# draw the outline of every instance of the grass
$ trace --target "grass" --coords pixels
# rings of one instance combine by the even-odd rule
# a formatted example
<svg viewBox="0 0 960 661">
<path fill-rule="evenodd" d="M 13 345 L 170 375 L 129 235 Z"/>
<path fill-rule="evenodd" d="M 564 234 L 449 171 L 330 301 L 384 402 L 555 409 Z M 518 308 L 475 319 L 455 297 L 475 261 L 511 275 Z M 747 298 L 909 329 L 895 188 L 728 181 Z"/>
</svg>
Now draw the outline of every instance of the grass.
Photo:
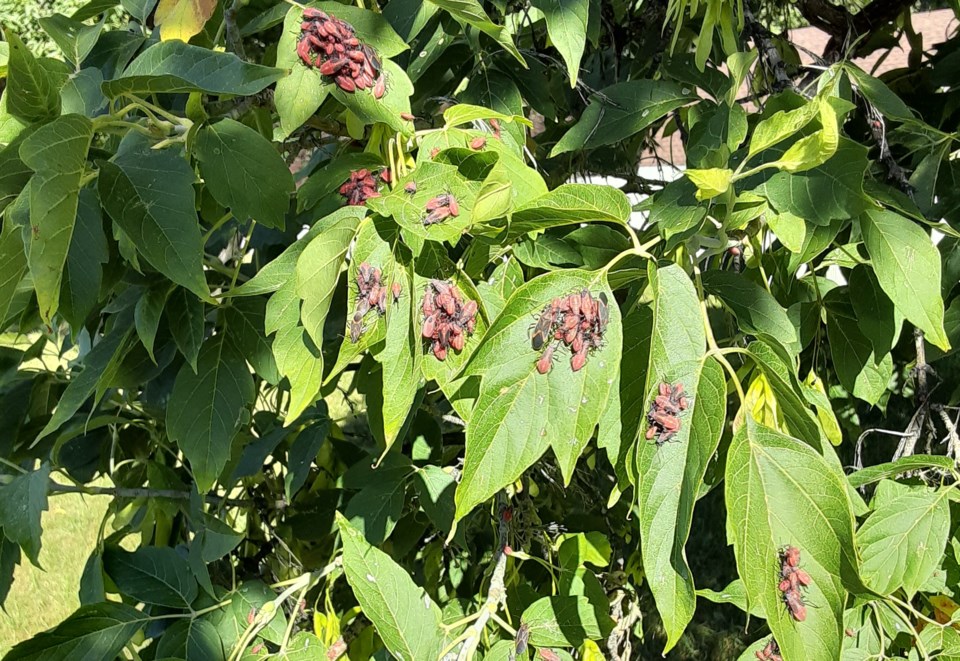
<svg viewBox="0 0 960 661">
<path fill-rule="evenodd" d="M 4 655 L 13 645 L 61 622 L 79 606 L 78 593 L 80 578 L 85 562 L 95 546 L 98 528 L 111 498 L 100 496 L 83 496 L 79 494 L 64 494 L 49 497 L 49 510 L 42 516 L 43 534 L 39 560 L 43 569 L 36 568 L 25 558 L 15 571 L 12 589 L 5 602 L 6 616 L 0 615 L 0 656 Z"/>
</svg>

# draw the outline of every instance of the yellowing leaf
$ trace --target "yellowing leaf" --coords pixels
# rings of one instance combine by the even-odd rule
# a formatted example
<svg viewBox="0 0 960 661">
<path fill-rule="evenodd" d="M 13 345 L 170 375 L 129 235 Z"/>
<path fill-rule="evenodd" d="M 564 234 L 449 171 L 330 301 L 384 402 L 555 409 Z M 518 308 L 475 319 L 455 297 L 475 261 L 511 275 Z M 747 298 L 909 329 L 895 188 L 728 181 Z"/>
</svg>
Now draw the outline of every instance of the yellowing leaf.
<svg viewBox="0 0 960 661">
<path fill-rule="evenodd" d="M 726 192 L 729 187 L 733 173 L 731 170 L 722 168 L 712 168 L 708 169 L 691 169 L 686 171 L 686 175 L 698 188 L 696 195 L 700 201 L 714 198 Z"/>
<path fill-rule="evenodd" d="M 177 39 L 186 42 L 192 37 L 201 32 L 205 23 L 214 13 L 216 6 L 216 0 L 160 0 L 155 16 L 155 23 L 160 26 L 161 40 L 165 41 Z"/>
</svg>

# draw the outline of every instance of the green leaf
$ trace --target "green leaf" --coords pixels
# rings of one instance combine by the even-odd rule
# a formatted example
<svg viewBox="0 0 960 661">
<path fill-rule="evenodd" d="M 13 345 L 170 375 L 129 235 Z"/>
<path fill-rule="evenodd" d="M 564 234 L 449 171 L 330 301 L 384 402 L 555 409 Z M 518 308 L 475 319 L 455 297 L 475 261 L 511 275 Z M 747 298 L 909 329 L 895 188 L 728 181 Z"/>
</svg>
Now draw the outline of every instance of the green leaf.
<svg viewBox="0 0 960 661">
<path fill-rule="evenodd" d="M 99 201 L 94 189 L 85 188 L 80 190 L 77 216 L 64 270 L 60 304 L 60 312 L 73 328 L 78 329 L 94 309 L 99 298 L 103 272 L 102 265 L 109 261 L 108 245 L 103 228 L 103 220 Z"/>
<path fill-rule="evenodd" d="M 290 386 L 290 400 L 284 426 L 294 422 L 306 408 L 310 406 L 319 398 L 323 377 L 324 363 L 322 353 L 302 326 L 298 324 L 280 328 L 273 342 L 273 351 L 279 371 L 287 380 Z"/>
<path fill-rule="evenodd" d="M 585 148 L 590 149 L 619 142 L 647 128 L 673 111 L 698 99 L 695 89 L 664 81 L 635 80 L 616 84 L 603 89 L 594 97 L 575 125 L 569 129 L 552 149 L 550 156 L 554 157 L 560 154 Z"/>
<path fill-rule="evenodd" d="M 168 298 L 166 308 L 168 327 L 178 348 L 194 371 L 197 372 L 197 359 L 203 339 L 205 327 L 204 306 L 203 302 L 190 292 L 182 288 L 175 288 Z"/>
<path fill-rule="evenodd" d="M 857 293 L 850 298 L 862 334 L 868 338 L 873 348 L 874 356 L 881 356 L 889 353 L 899 338 L 903 317 L 896 309 L 893 303 L 881 288 L 873 269 L 865 265 L 856 265 L 849 276 L 849 290 Z"/>
<path fill-rule="evenodd" d="M 223 335 L 218 335 L 205 342 L 199 353 L 197 374 L 188 366 L 183 366 L 178 374 L 167 408 L 166 422 L 168 435 L 181 449 L 189 461 L 200 492 L 204 493 L 212 487 L 229 458 L 232 440 L 255 398 L 254 383 L 243 357 Z"/>
<path fill-rule="evenodd" d="M 462 478 L 456 493 L 458 519 L 514 481 L 549 448 L 553 448 L 565 482 L 569 482 L 579 456 L 594 432 L 618 376 L 621 336 L 619 310 L 602 274 L 576 270 L 551 272 L 534 279 L 514 292 L 503 311 L 485 335 L 465 370 L 464 377 L 481 377 L 480 393 L 467 431 L 465 460 Z M 573 373 L 569 364 L 571 353 L 566 347 L 557 350 L 556 363 L 547 374 L 540 374 L 535 366 L 542 352 L 532 349 L 530 328 L 536 317 L 554 298 L 580 291 L 587 288 L 595 298 L 604 292 L 609 302 L 609 322 L 602 347 L 591 352 L 583 369 Z"/>
<path fill-rule="evenodd" d="M 255 579 L 242 582 L 236 589 L 223 595 L 222 599 L 231 601 L 225 608 L 216 610 L 204 617 L 216 626 L 225 649 L 230 650 L 234 647 L 248 627 L 249 618 L 255 616 L 262 607 L 276 598 L 277 594 L 261 581 Z M 286 623 L 285 614 L 280 610 L 259 633 L 263 639 L 278 644 L 284 639 Z"/>
<path fill-rule="evenodd" d="M 157 644 L 156 653 L 157 658 L 175 658 L 187 661 L 222 661 L 226 659 L 222 641 L 216 628 L 213 624 L 206 620 L 197 618 L 176 621 L 167 629 Z"/>
<path fill-rule="evenodd" d="M 290 196 L 294 190 L 293 178 L 287 165 L 274 147 L 256 131 L 232 119 L 223 119 L 215 124 L 202 128 L 197 135 L 195 150 L 201 175 L 216 200 L 230 209 L 240 221 L 250 218 L 266 226 L 283 229 Z"/>
<path fill-rule="evenodd" d="M 902 587 L 911 600 L 939 566 L 950 531 L 950 507 L 946 496 L 950 488 L 933 490 L 925 486 L 908 486 L 884 481 L 879 486 L 873 501 L 882 500 L 857 531 L 857 542 L 862 562 L 861 574 L 866 585 L 879 594 L 888 595 Z M 893 492 L 888 495 L 882 494 L 884 487 L 890 487 Z"/>
<path fill-rule="evenodd" d="M 306 482 L 311 466 L 327 437 L 330 430 L 330 420 L 325 418 L 312 424 L 300 432 L 294 440 L 288 453 L 287 462 L 287 473 L 284 480 L 286 497 L 290 501 Z"/>
<path fill-rule="evenodd" d="M 385 346 L 374 358 L 382 364 L 383 398 L 382 412 L 385 448 L 382 452 L 388 452 L 399 437 L 412 408 L 422 381 L 421 372 L 422 342 L 413 318 L 419 314 L 417 307 L 418 300 L 414 297 L 412 283 L 405 271 L 398 267 L 392 280 L 402 286 L 399 300 L 394 302 L 388 313 Z"/>
<path fill-rule="evenodd" d="M 472 124 L 478 120 L 487 120 L 494 119 L 506 123 L 517 122 L 532 128 L 533 124 L 530 120 L 522 116 L 498 112 L 485 107 L 464 103 L 459 103 L 449 107 L 443 112 L 444 122 L 447 127 L 455 127 L 467 124 Z"/>
<path fill-rule="evenodd" d="M 656 225 L 658 231 L 666 240 L 667 249 L 671 249 L 684 240 L 701 226 L 708 210 L 695 198 L 696 188 L 692 181 L 686 178 L 681 178 L 668 184 L 664 189 L 653 196 L 650 203 L 650 222 Z"/>
<path fill-rule="evenodd" d="M 405 500 L 406 471 L 382 471 L 384 475 L 363 487 L 358 493 L 351 498 L 344 512 L 344 516 L 349 521 L 349 525 L 359 531 L 367 542 L 375 546 L 381 545 L 392 533 L 402 513 Z"/>
<path fill-rule="evenodd" d="M 632 416 L 636 446 L 636 480 L 642 556 L 650 587 L 667 632 L 664 654 L 674 646 L 692 618 L 695 608 L 695 586 L 686 560 L 684 548 L 689 534 L 693 511 L 708 464 L 718 446 L 725 416 L 726 385 L 723 371 L 715 360 L 703 360 L 706 342 L 698 297 L 692 282 L 680 266 L 671 265 L 659 269 L 649 268 L 650 285 L 654 303 L 646 383 L 639 411 Z M 661 383 L 680 384 L 692 397 L 688 411 L 681 414 L 681 428 L 672 441 L 661 445 L 643 440 L 647 425 L 641 415 L 658 392 Z M 635 369 L 624 361 L 621 370 Z"/>
<path fill-rule="evenodd" d="M 357 231 L 360 220 L 356 214 L 344 213 L 337 215 L 335 222 L 326 227 L 324 231 L 310 241 L 297 260 L 295 273 L 297 293 L 303 301 L 301 316 L 304 327 L 316 345 L 323 346 L 323 326 L 338 281 L 346 253 Z"/>
<path fill-rule="evenodd" d="M 586 640 L 599 640 L 606 637 L 612 627 L 612 622 L 606 614 L 598 612 L 585 596 L 555 596 L 541 598 L 529 606 L 521 617 L 521 622 L 529 626 L 529 644 L 539 647 L 578 647 Z"/>
<path fill-rule="evenodd" d="M 81 607 L 51 631 L 41 633 L 13 647 L 5 657 L 5 661 L 42 661 L 48 659 L 113 659 L 119 654 L 138 630 L 151 619 L 150 615 L 126 604 L 111 602 L 104 602 Z"/>
<path fill-rule="evenodd" d="M 108 547 L 104 550 L 103 559 L 104 569 L 117 586 L 121 593 L 134 599 L 145 603 L 172 608 L 188 608 L 198 594 L 198 585 L 186 561 L 171 547 L 144 546 L 132 552 L 116 547 Z"/>
<path fill-rule="evenodd" d="M 9 593 L 14 581 L 14 574 L 16 567 L 21 562 L 21 550 L 19 545 L 12 541 L 1 536 L 0 534 L 0 607 L 3 606 Z"/>
<path fill-rule="evenodd" d="M 4 222 L 0 232 L 0 326 L 6 320 L 17 291 L 18 286 L 27 270 L 27 259 L 24 252 L 21 228 L 16 226 L 13 222 Z"/>
<path fill-rule="evenodd" d="M 576 88 L 581 60 L 585 48 L 589 8 L 589 0 L 534 0 L 531 5 L 543 12 L 550 40 L 560 53 L 567 67 L 571 88 Z"/>
<path fill-rule="evenodd" d="M 111 161 L 100 162 L 98 182 L 100 198 L 105 210 L 130 239 L 147 262 L 171 280 L 204 299 L 210 298 L 202 266 L 202 241 L 194 199 L 194 173 L 185 161 L 172 150 L 153 150 L 143 141 L 135 147 L 118 155 Z"/>
<path fill-rule="evenodd" d="M 148 48 L 129 64 L 120 76 L 104 82 L 102 86 L 104 94 L 111 98 L 127 93 L 181 93 L 200 92 L 209 94 L 254 95 L 279 79 L 285 74 L 285 70 L 246 63 L 232 53 L 220 52 L 174 40 L 159 42 Z"/>
<path fill-rule="evenodd" d="M 0 489 L 0 527 L 5 538 L 20 545 L 24 553 L 34 565 L 39 566 L 38 558 L 41 546 L 41 513 L 48 509 L 47 497 L 50 469 L 49 463 L 43 463 L 38 470 L 18 475 Z"/>
<path fill-rule="evenodd" d="M 315 634 L 305 631 L 300 631 L 294 635 L 287 646 L 283 656 L 281 657 L 283 661 L 315 661 L 327 658 L 327 647 Z"/>
<path fill-rule="evenodd" d="M 316 222 L 304 236 L 286 248 L 278 257 L 261 268 L 253 278 L 237 288 L 230 291 L 228 296 L 253 296 L 275 292 L 285 284 L 295 279 L 297 260 L 314 238 L 339 224 L 343 219 L 352 218 L 356 225 L 367 213 L 367 208 L 359 206 L 348 206 L 340 209 Z"/>
<path fill-rule="evenodd" d="M 696 185 L 698 190 L 696 195 L 698 200 L 708 200 L 723 194 L 729 189 L 733 175 L 733 171 L 725 168 L 711 168 L 707 169 L 687 169 L 684 174 Z"/>
<path fill-rule="evenodd" d="M 896 93 L 891 90 L 883 81 L 868 74 L 851 61 L 846 61 L 842 63 L 843 69 L 852 79 L 860 93 L 884 116 L 890 119 L 904 121 L 911 120 L 915 117 L 913 112 Z"/>
<path fill-rule="evenodd" d="M 157 4 L 157 0 L 120 0 L 124 10 L 141 23 L 145 23 L 148 17 Z"/>
<path fill-rule="evenodd" d="M 828 309 L 827 320 L 827 334 L 836 372 L 843 387 L 856 396 L 873 405 L 877 404 L 886 392 L 887 386 L 893 373 L 893 363 L 889 354 L 878 355 L 874 352 L 870 342 L 863 334 L 850 304 L 846 302 L 848 314 L 838 314 L 836 309 Z M 841 298 L 837 295 L 828 295 L 828 300 L 836 300 Z"/>
<path fill-rule="evenodd" d="M 105 18 L 95 25 L 87 25 L 81 22 L 57 13 L 39 19 L 39 24 L 55 42 L 68 61 L 78 68 L 94 47 L 104 26 Z"/>
<path fill-rule="evenodd" d="M 777 144 L 800 131 L 818 116 L 818 102 L 810 101 L 800 107 L 792 110 L 782 110 L 759 122 L 753 132 L 747 157 L 748 159 L 754 155 Z"/>
<path fill-rule="evenodd" d="M 746 587 L 748 604 L 758 603 L 767 617 L 767 621 L 787 659 L 833 660 L 839 658 L 843 626 L 842 614 L 846 595 L 840 580 L 841 573 L 855 571 L 857 564 L 853 543 L 853 517 L 842 474 L 807 444 L 759 425 L 748 415 L 745 422 L 735 434 L 727 455 L 725 481 L 728 531 L 734 545 L 738 571 Z M 800 549 L 802 567 L 813 578 L 804 600 L 817 608 L 808 608 L 805 622 L 795 622 L 782 604 L 778 551 L 788 544 Z"/>
<path fill-rule="evenodd" d="M 893 478 L 904 473 L 930 468 L 946 471 L 950 471 L 954 464 L 950 458 L 939 455 L 918 455 L 905 456 L 895 461 L 866 467 L 853 473 L 848 476 L 848 481 L 853 488 L 858 488 L 888 478 Z"/>
<path fill-rule="evenodd" d="M 77 214 L 81 179 L 83 175 L 87 152 L 93 136 L 93 127 L 91 121 L 79 115 L 65 115 L 40 128 L 25 139 L 20 148 L 20 155 L 23 162 L 35 172 L 30 185 L 30 213 L 31 235 L 28 259 L 42 317 L 48 324 L 58 309 L 63 271 L 70 245 Z"/>
<path fill-rule="evenodd" d="M 61 103 L 58 84 L 55 77 L 38 61 L 15 33 L 10 28 L 4 28 L 4 37 L 9 46 L 9 60 L 7 65 L 6 86 L 3 96 L 7 111 L 14 117 L 28 124 L 50 121 L 60 115 Z"/>
<path fill-rule="evenodd" d="M 73 377 L 64 391 L 50 419 L 37 438 L 41 439 L 58 430 L 67 420 L 71 419 L 90 397 L 94 395 L 94 406 L 98 403 L 105 390 L 105 385 L 112 380 L 113 373 L 122 358 L 124 345 L 132 329 L 130 326 L 118 325 L 103 336 L 84 358 L 82 371 Z"/>
<path fill-rule="evenodd" d="M 269 340 L 265 331 L 266 309 L 267 301 L 262 298 L 245 298 L 236 300 L 225 312 L 225 322 L 229 331 L 228 338 L 253 367 L 256 374 L 272 385 L 280 384 L 281 376 L 275 357 L 275 344 Z"/>
<path fill-rule="evenodd" d="M 417 470 L 417 478 L 416 485 L 420 499 L 420 505 L 426 514 L 437 528 L 445 533 L 449 533 L 453 526 L 455 511 L 454 495 L 456 486 L 456 481 L 452 474 L 437 466 L 429 465 Z"/>
<path fill-rule="evenodd" d="M 352 152 L 343 154 L 331 160 L 323 167 L 316 170 L 301 184 L 297 191 L 298 210 L 301 211 L 319 206 L 323 209 L 330 207 L 340 207 L 346 199 L 339 193 L 339 188 L 349 180 L 351 172 L 362 169 L 377 171 L 384 166 L 381 156 L 366 152 Z M 349 206 L 342 209 L 363 210 L 364 206 Z"/>
<path fill-rule="evenodd" d="M 798 354 L 800 349 L 798 333 L 787 313 L 770 292 L 741 274 L 725 270 L 710 270 L 702 274 L 702 283 L 707 292 L 716 296 L 727 306 L 736 317 L 740 330 L 748 334 L 775 341 L 794 356 Z"/>
<path fill-rule="evenodd" d="M 377 213 L 391 217 L 409 233 L 434 241 L 444 241 L 455 245 L 462 235 L 469 230 L 473 222 L 472 214 L 478 186 L 462 177 L 455 166 L 441 163 L 424 162 L 406 177 L 399 179 L 395 188 L 381 197 L 369 200 L 366 205 Z M 440 194 L 452 194 L 459 205 L 459 216 L 451 216 L 440 222 L 429 225 L 424 225 L 424 220 L 430 212 L 426 210 L 426 203 Z M 416 191 L 412 194 L 405 192 L 405 185 L 412 181 L 416 183 Z"/>
<path fill-rule="evenodd" d="M 495 40 L 522 65 L 526 67 L 525 61 L 513 42 L 511 34 L 503 26 L 495 25 L 477 0 L 430 0 L 431 3 L 444 10 L 460 22 L 468 24 L 486 34 Z"/>
<path fill-rule="evenodd" d="M 767 198 L 776 211 L 791 213 L 819 226 L 829 225 L 833 220 L 854 218 L 865 209 L 867 203 L 863 191 L 864 174 L 867 167 L 866 148 L 845 138 L 840 138 L 836 153 L 822 165 L 800 173 L 778 172 L 753 191 Z"/>
<path fill-rule="evenodd" d="M 136 304 L 135 311 L 135 326 L 138 334 L 151 359 L 156 363 L 156 359 L 154 355 L 154 344 L 161 318 L 170 288 L 166 282 L 160 285 L 147 288 Z"/>
<path fill-rule="evenodd" d="M 496 267 L 488 279 L 477 283 L 477 290 L 481 298 L 484 308 L 491 318 L 496 318 L 502 311 L 507 301 L 516 289 L 524 283 L 524 274 L 519 262 L 515 257 L 507 256 Z"/>
<path fill-rule="evenodd" d="M 389 59 L 383 59 L 381 73 L 385 80 L 386 87 L 384 96 L 378 100 L 371 91 L 359 90 L 352 93 L 343 91 L 334 83 L 327 83 L 333 96 L 365 124 L 383 123 L 390 127 L 392 131 L 409 134 L 412 127 L 411 123 L 400 116 L 411 112 L 410 99 L 414 92 L 414 88 L 404 69 Z"/>
<path fill-rule="evenodd" d="M 316 68 L 305 66 L 297 55 L 296 46 L 301 30 L 302 10 L 295 6 L 291 6 L 284 21 L 284 26 L 277 47 L 277 66 L 287 68 L 290 73 L 277 81 L 274 97 L 274 101 L 280 121 L 279 126 L 275 131 L 274 139 L 279 140 L 285 139 L 308 120 L 319 108 L 328 95 L 332 86 L 324 84 L 323 78 Z"/>
<path fill-rule="evenodd" d="M 883 209 L 870 209 L 860 217 L 860 225 L 867 250 L 871 258 L 876 276 L 882 288 L 905 317 L 923 331 L 930 342 L 947 351 L 950 347 L 943 325 L 944 304 L 940 294 L 941 266 L 939 254 L 929 235 L 920 227 L 902 215 Z"/>
<path fill-rule="evenodd" d="M 543 230 L 551 227 L 588 222 L 612 222 L 624 225 L 630 220 L 631 206 L 625 195 L 618 189 L 612 187 L 590 184 L 564 184 L 542 196 L 528 202 L 513 212 L 509 227 L 511 235 L 518 235 L 531 231 Z"/>
<path fill-rule="evenodd" d="M 341 514 L 336 515 L 343 545 L 343 566 L 348 581 L 365 615 L 373 622 L 389 653 L 400 660 L 413 661 L 438 658 L 443 646 L 441 609 L 411 579 L 405 570 L 396 564 L 388 555 L 368 544 L 361 533 L 351 526 Z"/>
</svg>

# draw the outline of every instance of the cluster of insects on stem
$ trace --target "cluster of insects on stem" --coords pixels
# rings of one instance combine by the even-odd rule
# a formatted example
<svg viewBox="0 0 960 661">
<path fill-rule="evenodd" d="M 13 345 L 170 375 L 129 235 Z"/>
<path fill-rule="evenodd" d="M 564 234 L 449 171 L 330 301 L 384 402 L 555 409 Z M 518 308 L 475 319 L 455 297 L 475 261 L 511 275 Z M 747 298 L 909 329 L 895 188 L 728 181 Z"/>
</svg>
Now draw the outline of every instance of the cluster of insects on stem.
<svg viewBox="0 0 960 661">
<path fill-rule="evenodd" d="M 531 343 L 534 350 L 543 352 L 536 363 L 539 374 L 546 374 L 550 371 L 556 350 L 561 346 L 569 348 L 572 353 L 570 363 L 572 371 L 576 372 L 583 368 L 586 363 L 589 352 L 602 346 L 602 340 L 609 321 L 609 311 L 606 294 L 602 292 L 595 298 L 587 289 L 556 298 L 543 308 L 533 328 Z"/>
</svg>

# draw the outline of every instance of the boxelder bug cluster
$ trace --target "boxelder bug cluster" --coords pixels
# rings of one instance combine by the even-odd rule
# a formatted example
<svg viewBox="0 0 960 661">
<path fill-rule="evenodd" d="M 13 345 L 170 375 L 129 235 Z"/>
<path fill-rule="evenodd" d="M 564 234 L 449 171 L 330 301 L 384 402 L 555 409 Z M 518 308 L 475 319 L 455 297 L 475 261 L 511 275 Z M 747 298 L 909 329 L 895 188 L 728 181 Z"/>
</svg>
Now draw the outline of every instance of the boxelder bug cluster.
<svg viewBox="0 0 960 661">
<path fill-rule="evenodd" d="M 442 361 L 446 358 L 448 349 L 452 348 L 456 351 L 462 350 L 467 336 L 471 335 L 475 328 L 475 319 L 478 308 L 476 301 L 464 300 L 458 289 L 451 283 L 438 280 L 431 280 L 424 294 L 422 305 L 423 321 L 422 336 L 431 341 L 432 352 L 437 359 Z"/>
<path fill-rule="evenodd" d="M 386 313 L 386 299 L 387 291 L 386 284 L 382 282 L 382 271 L 365 262 L 359 265 L 356 278 L 358 286 L 358 293 L 354 315 L 350 325 L 350 336 L 353 343 L 358 342 L 365 329 L 363 319 L 372 308 L 381 316 Z M 399 282 L 394 282 L 392 286 L 393 302 L 398 300 L 402 291 L 402 287 Z"/>
<path fill-rule="evenodd" d="M 371 47 L 359 41 L 352 26 L 344 21 L 313 8 L 305 8 L 296 52 L 307 66 L 317 68 L 322 75 L 331 77 L 342 91 L 352 93 L 356 90 L 371 88 L 375 98 L 381 99 L 385 92 L 385 80 L 379 58 Z"/>
<path fill-rule="evenodd" d="M 683 386 L 679 382 L 676 386 L 666 383 L 660 383 L 658 393 L 653 402 L 647 416 L 649 425 L 646 434 L 646 439 L 651 441 L 655 438 L 658 446 L 670 440 L 681 428 L 680 413 L 688 408 L 689 402 L 683 391 Z"/>
<path fill-rule="evenodd" d="M 609 319 L 609 313 L 606 296 L 602 291 L 596 299 L 586 288 L 580 292 L 553 299 L 542 311 L 534 328 L 532 339 L 533 350 L 544 350 L 536 365 L 538 372 L 543 375 L 550 371 L 554 353 L 558 345 L 563 344 L 571 350 L 571 369 L 575 372 L 583 368 L 590 350 L 599 347 Z"/>
<path fill-rule="evenodd" d="M 808 573 L 799 568 L 800 558 L 800 550 L 792 546 L 787 546 L 780 553 L 780 561 L 781 565 L 780 574 L 781 580 L 777 588 L 783 593 L 784 601 L 793 619 L 802 623 L 806 618 L 806 607 L 800 590 L 807 587 L 811 584 L 811 578 Z"/>
<path fill-rule="evenodd" d="M 459 216 L 459 206 L 457 201 L 453 195 L 449 193 L 443 193 L 427 201 L 426 206 L 427 215 L 423 218 L 423 223 L 426 227 L 443 221 L 450 217 L 455 217 Z"/>
<path fill-rule="evenodd" d="M 346 199 L 348 205 L 355 206 L 363 205 L 367 199 L 379 197 L 380 193 L 377 190 L 377 183 L 375 178 L 375 174 L 366 169 L 362 169 L 351 172 L 350 177 L 339 189 L 340 194 Z"/>
<path fill-rule="evenodd" d="M 760 661 L 782 661 L 779 645 L 772 637 L 765 647 L 761 650 L 756 652 L 755 655 Z"/>
</svg>

